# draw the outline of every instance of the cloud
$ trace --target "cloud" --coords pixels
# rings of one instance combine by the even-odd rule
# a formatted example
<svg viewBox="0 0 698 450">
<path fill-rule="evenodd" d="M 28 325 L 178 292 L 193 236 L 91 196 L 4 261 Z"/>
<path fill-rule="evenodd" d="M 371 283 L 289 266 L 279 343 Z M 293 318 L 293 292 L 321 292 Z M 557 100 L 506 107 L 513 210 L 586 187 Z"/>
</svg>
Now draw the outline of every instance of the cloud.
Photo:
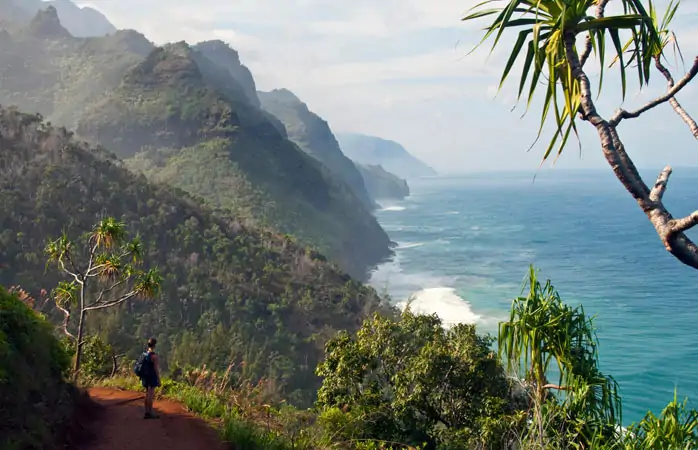
<svg viewBox="0 0 698 450">
<path fill-rule="evenodd" d="M 261 91 L 284 87 L 293 91 L 336 130 L 350 130 L 378 135 L 401 142 L 413 153 L 445 171 L 525 168 L 535 171 L 540 161 L 540 149 L 525 152 L 535 136 L 539 111 L 534 103 L 528 117 L 520 119 L 525 104 L 511 112 L 516 96 L 519 67 L 514 68 L 511 79 L 497 95 L 499 77 L 515 35 L 508 36 L 499 49 L 488 58 L 488 47 L 464 57 L 481 38 L 483 23 L 465 23 L 460 20 L 479 0 L 355 0 L 348 2 L 332 0 L 85 0 L 77 3 L 98 8 L 119 28 L 135 28 L 157 43 L 182 40 L 194 43 L 209 39 L 222 39 L 238 50 L 244 63 L 250 67 Z M 698 53 L 698 1 L 685 1 L 675 24 L 685 55 Z M 603 164 L 593 130 L 582 131 L 582 139 L 588 144 L 581 162 L 574 147 L 557 164 L 578 167 Z M 616 70 L 608 71 L 604 99 L 599 104 L 605 115 L 621 105 Z M 656 85 L 637 94 L 631 89 L 626 104 L 640 104 L 666 88 L 659 77 Z M 653 148 L 643 148 L 643 138 L 633 138 L 643 162 L 659 161 Z M 660 132 L 641 125 L 642 119 L 624 127 L 623 132 L 639 136 Z M 696 103 L 688 90 L 681 100 L 689 107 Z M 663 11 L 669 0 L 658 0 L 657 7 Z M 655 121 L 666 115 L 652 114 Z"/>
</svg>

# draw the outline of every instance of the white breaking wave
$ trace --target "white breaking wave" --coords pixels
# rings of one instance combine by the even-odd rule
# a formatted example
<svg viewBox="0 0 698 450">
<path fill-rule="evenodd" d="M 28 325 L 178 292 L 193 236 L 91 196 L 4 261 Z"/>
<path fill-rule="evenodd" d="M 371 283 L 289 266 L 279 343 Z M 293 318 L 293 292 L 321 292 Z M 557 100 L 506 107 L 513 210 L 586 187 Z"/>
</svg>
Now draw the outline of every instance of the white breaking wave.
<svg viewBox="0 0 698 450">
<path fill-rule="evenodd" d="M 387 206 L 380 210 L 381 211 L 389 212 L 390 211 L 398 212 L 399 211 L 403 211 L 407 208 L 400 206 Z"/>
<path fill-rule="evenodd" d="M 372 274 L 370 282 L 380 293 L 388 292 L 398 308 L 403 309 L 409 303 L 412 311 L 419 314 L 437 314 L 446 329 L 460 323 L 469 324 L 486 324 L 496 319 L 479 315 L 474 312 L 469 302 L 459 296 L 454 288 L 445 286 L 453 285 L 456 281 L 453 277 L 438 276 L 431 273 L 405 273 L 400 265 L 401 254 L 397 253 L 393 260 L 379 266 Z"/>
<path fill-rule="evenodd" d="M 398 243 L 398 245 L 397 249 L 401 249 L 400 250 L 404 249 L 408 249 L 413 248 L 420 247 L 424 245 L 424 243 L 419 243 L 421 242 L 415 243 L 410 243 L 404 242 L 406 243 Z"/>
<path fill-rule="evenodd" d="M 455 289 L 446 287 L 431 288 L 424 289 L 415 293 L 412 297 L 409 303 L 410 309 L 414 312 L 420 314 L 436 314 L 442 321 L 445 328 L 449 328 L 461 323 L 464 324 L 474 324 L 480 321 L 482 317 L 474 313 L 469 303 L 458 295 Z M 404 309 L 408 303 L 404 301 L 397 304 L 400 308 Z"/>
</svg>

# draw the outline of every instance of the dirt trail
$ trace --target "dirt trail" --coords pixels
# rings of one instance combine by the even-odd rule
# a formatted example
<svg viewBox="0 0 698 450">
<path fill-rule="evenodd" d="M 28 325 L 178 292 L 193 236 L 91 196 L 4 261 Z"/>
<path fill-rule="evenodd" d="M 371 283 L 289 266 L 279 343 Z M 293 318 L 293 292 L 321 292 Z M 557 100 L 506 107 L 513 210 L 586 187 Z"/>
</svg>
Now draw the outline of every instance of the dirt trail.
<svg viewBox="0 0 698 450">
<path fill-rule="evenodd" d="M 156 401 L 154 407 L 160 418 L 147 420 L 143 418 L 143 394 L 99 388 L 89 390 L 90 397 L 99 407 L 91 427 L 93 438 L 80 448 L 84 450 L 117 450 L 148 449 L 187 450 L 192 449 L 225 450 L 226 446 L 219 440 L 216 432 L 202 420 L 185 411 L 181 405 L 167 400 Z"/>
</svg>

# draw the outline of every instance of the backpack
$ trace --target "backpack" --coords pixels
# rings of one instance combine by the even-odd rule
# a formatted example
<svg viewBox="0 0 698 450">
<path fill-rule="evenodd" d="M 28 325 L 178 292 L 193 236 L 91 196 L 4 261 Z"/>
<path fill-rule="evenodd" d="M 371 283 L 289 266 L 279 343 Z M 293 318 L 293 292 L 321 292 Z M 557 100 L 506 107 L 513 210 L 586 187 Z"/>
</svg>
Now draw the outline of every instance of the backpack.
<svg viewBox="0 0 698 450">
<path fill-rule="evenodd" d="M 139 357 L 134 366 L 134 372 L 137 377 L 143 378 L 149 375 L 152 364 L 149 353 L 144 351 Z"/>
</svg>

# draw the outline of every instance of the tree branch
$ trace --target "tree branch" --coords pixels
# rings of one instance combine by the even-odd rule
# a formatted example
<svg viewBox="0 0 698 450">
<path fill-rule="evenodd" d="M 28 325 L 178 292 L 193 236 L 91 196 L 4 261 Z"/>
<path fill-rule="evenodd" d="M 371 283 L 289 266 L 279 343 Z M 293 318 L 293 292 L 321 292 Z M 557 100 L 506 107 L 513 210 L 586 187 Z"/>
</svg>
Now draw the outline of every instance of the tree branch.
<svg viewBox="0 0 698 450">
<path fill-rule="evenodd" d="M 698 211 L 695 211 L 691 214 L 683 218 L 679 219 L 675 219 L 670 222 L 673 233 L 680 233 L 688 230 L 698 225 Z"/>
<path fill-rule="evenodd" d="M 71 333 L 67 329 L 70 317 L 70 313 L 67 309 L 62 307 L 54 300 L 54 302 L 56 306 L 64 315 L 64 320 L 61 327 L 62 331 L 70 338 L 75 341 L 78 339 Z"/>
<path fill-rule="evenodd" d="M 76 273 L 72 272 L 66 268 L 65 264 L 62 258 L 59 258 L 58 261 L 62 271 L 63 271 L 74 278 L 77 283 L 81 285 L 84 283 L 81 279 Z"/>
<path fill-rule="evenodd" d="M 669 178 L 672 173 L 672 168 L 668 166 L 660 173 L 654 186 L 650 192 L 650 200 L 653 202 L 661 202 L 667 186 Z"/>
<path fill-rule="evenodd" d="M 118 305 L 136 296 L 136 291 L 132 291 L 124 295 L 118 299 L 113 301 L 95 305 L 91 306 L 85 308 L 84 311 L 88 311 L 102 309 Z"/>
<path fill-rule="evenodd" d="M 674 96 L 668 101 L 675 111 L 689 127 L 694 137 L 698 140 L 698 126 L 691 116 L 688 114 L 678 102 Z M 655 59 L 655 64 L 657 68 L 664 76 L 667 79 L 668 89 L 670 92 L 674 86 L 674 80 L 669 70 L 663 65 L 659 55 Z"/>
<path fill-rule="evenodd" d="M 70 251 L 66 252 L 66 257 L 74 271 L 74 272 L 82 277 L 83 275 L 81 271 L 79 270 L 74 261 L 70 252 L 68 252 Z"/>
<path fill-rule="evenodd" d="M 585 47 L 580 59 L 580 63 L 582 67 L 585 65 L 588 59 L 591 54 L 593 46 L 592 43 L 592 38 L 590 33 L 587 33 L 585 43 Z M 596 8 L 596 18 L 599 19 L 603 18 L 605 13 L 605 9 L 610 0 L 601 0 L 598 4 Z"/>
<path fill-rule="evenodd" d="M 615 127 L 622 119 L 635 117 L 652 108 L 667 101 L 691 81 L 698 73 L 698 56 L 691 71 L 665 95 L 635 112 L 631 113 L 621 110 L 615 114 L 611 121 L 607 121 L 600 116 L 593 102 L 589 80 L 581 65 L 575 45 L 575 33 L 567 32 L 564 37 L 567 61 L 574 76 L 580 84 L 580 93 L 581 113 L 597 130 L 604 156 L 618 179 L 633 197 L 651 222 L 666 249 L 682 263 L 694 268 L 698 269 L 698 246 L 685 235 L 684 231 L 698 224 L 698 213 L 694 213 L 683 219 L 675 220 L 661 202 L 671 170 L 667 167 L 660 175 L 652 191 L 648 188 L 628 155 Z"/>
<path fill-rule="evenodd" d="M 630 112 L 620 108 L 612 117 L 609 122 L 612 127 L 616 127 L 623 119 L 629 119 L 638 117 L 645 112 L 670 100 L 698 75 L 698 56 L 696 56 L 693 65 L 686 75 L 681 80 L 668 90 L 668 92 L 643 106 L 637 110 Z"/>
<path fill-rule="evenodd" d="M 542 386 L 542 389 L 546 389 L 547 390 L 551 389 L 560 390 L 566 390 L 564 391 L 571 389 L 567 386 L 561 386 L 553 384 L 547 384 Z"/>
<path fill-rule="evenodd" d="M 110 292 L 117 287 L 122 284 L 127 280 L 125 279 L 121 279 L 123 280 L 118 281 L 108 288 L 101 291 L 97 299 L 88 306 L 93 306 L 101 303 L 102 300 L 105 294 Z"/>
</svg>

